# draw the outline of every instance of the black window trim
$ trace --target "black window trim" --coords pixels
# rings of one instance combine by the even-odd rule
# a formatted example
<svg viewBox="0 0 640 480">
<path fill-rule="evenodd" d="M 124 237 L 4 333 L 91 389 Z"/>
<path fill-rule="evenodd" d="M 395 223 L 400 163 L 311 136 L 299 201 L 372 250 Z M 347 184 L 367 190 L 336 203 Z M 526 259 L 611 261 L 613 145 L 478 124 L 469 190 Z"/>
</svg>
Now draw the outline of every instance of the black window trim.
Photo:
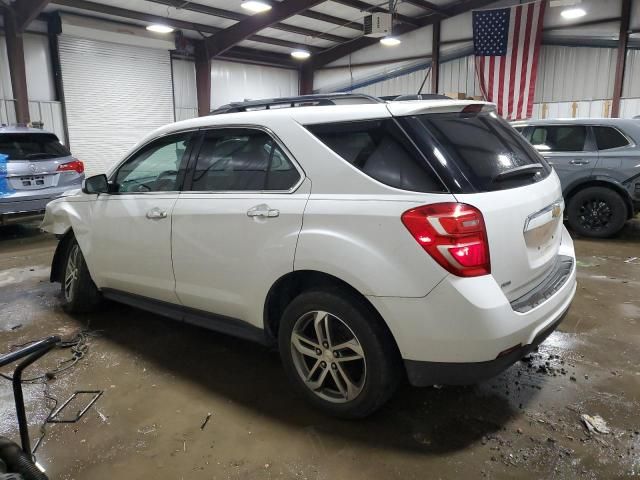
<svg viewBox="0 0 640 480">
<path fill-rule="evenodd" d="M 197 139 L 193 142 L 194 148 L 190 156 L 186 169 L 186 175 L 182 187 L 182 192 L 193 194 L 206 194 L 210 195 L 229 194 L 291 194 L 296 192 L 300 187 L 306 178 L 305 172 L 290 151 L 275 133 L 270 129 L 262 125 L 248 124 L 226 124 L 201 127 L 198 130 Z M 280 148 L 287 159 L 294 167 L 298 171 L 299 177 L 298 181 L 288 190 L 192 190 L 193 180 L 195 172 L 195 168 L 202 144 L 208 132 L 215 130 L 230 130 L 232 129 L 243 129 L 260 131 L 267 134 L 276 145 Z"/>
<path fill-rule="evenodd" d="M 601 124 L 591 124 L 589 126 L 592 131 L 595 147 L 597 152 L 602 152 L 615 151 L 619 149 L 623 149 L 636 147 L 636 143 L 626 134 L 617 127 L 613 125 Z M 599 128 L 610 128 L 616 131 L 624 137 L 628 141 L 627 145 L 605 149 L 599 149 L 597 143 L 597 138 L 595 132 L 595 128 Z"/>
<path fill-rule="evenodd" d="M 165 133 L 152 138 L 137 148 L 123 159 L 120 163 L 115 166 L 108 175 L 108 181 L 110 185 L 115 185 L 115 180 L 121 168 L 145 149 L 154 143 L 164 138 L 176 135 L 185 134 L 190 134 L 188 147 L 183 156 L 180 167 L 178 171 L 177 186 L 176 190 L 162 191 L 136 192 L 128 192 L 110 191 L 108 195 L 120 196 L 143 195 L 159 195 L 176 194 L 182 191 L 188 171 L 187 169 L 196 144 L 198 139 L 197 136 L 198 128 L 192 128 L 190 129 L 178 130 Z"/>
</svg>

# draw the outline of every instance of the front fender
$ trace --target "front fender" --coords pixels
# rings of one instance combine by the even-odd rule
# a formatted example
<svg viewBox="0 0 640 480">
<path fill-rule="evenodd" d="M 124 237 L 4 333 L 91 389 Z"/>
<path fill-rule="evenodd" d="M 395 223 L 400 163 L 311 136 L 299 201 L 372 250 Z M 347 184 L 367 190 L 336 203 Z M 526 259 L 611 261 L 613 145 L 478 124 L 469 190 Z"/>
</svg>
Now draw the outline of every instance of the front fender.
<svg viewBox="0 0 640 480">
<path fill-rule="evenodd" d="M 56 282 L 59 277 L 58 264 L 65 250 L 65 242 L 73 235 L 76 239 L 91 271 L 91 231 L 90 226 L 92 197 L 84 195 L 64 197 L 54 200 L 47 205 L 44 218 L 40 226 L 42 230 L 55 235 L 62 239 L 55 253 L 52 267 L 51 280 Z"/>
</svg>

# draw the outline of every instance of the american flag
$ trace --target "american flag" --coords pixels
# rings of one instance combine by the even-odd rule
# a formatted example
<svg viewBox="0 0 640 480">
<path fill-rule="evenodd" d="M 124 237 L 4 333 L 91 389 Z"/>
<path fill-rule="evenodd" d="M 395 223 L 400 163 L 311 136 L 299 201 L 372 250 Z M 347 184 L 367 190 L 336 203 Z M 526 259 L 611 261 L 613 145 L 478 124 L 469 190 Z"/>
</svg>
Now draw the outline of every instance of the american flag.
<svg viewBox="0 0 640 480">
<path fill-rule="evenodd" d="M 542 34 L 545 1 L 537 1 L 508 8 L 473 11 L 473 31 L 475 64 L 481 90 L 486 100 L 497 104 L 498 113 L 504 117 L 511 120 L 530 118 L 532 114 L 533 100 L 536 81 L 539 51 Z"/>
</svg>

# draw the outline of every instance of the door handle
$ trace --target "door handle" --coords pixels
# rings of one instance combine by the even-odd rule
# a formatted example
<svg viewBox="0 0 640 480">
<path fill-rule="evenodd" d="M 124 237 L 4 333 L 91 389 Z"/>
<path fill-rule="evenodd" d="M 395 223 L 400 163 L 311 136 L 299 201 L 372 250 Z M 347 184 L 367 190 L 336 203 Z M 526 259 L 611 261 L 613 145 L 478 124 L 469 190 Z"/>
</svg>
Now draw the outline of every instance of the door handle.
<svg viewBox="0 0 640 480">
<path fill-rule="evenodd" d="M 260 204 L 251 208 L 247 211 L 247 217 L 265 217 L 269 218 L 278 217 L 280 212 L 276 209 L 271 209 L 268 205 L 264 204 Z"/>
<path fill-rule="evenodd" d="M 154 207 L 146 213 L 146 218 L 151 219 L 163 219 L 167 217 L 167 212 L 157 207 Z"/>
<path fill-rule="evenodd" d="M 569 163 L 573 165 L 585 165 L 590 163 L 590 160 L 580 159 L 571 159 Z"/>
</svg>

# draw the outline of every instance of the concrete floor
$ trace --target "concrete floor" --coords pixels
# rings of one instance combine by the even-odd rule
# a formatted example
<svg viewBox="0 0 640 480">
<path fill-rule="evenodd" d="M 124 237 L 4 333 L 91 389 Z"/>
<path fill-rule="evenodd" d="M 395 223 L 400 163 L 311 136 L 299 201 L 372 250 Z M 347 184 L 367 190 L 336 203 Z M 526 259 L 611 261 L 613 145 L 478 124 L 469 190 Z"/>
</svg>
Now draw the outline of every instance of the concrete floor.
<svg viewBox="0 0 640 480">
<path fill-rule="evenodd" d="M 39 232 L 33 225 L 0 228 L 0 353 L 14 345 L 51 334 L 69 336 L 81 330 L 93 331 L 87 356 L 70 372 L 48 383 L 51 394 L 62 401 L 77 389 L 102 389 L 105 393 L 79 423 L 50 425 L 37 457 L 52 479 L 265 479 L 278 478 L 313 479 L 534 478 L 612 478 L 640 476 L 640 259 L 627 260 L 640 254 L 640 221 L 630 222 L 621 238 L 605 241 L 577 240 L 579 288 L 568 318 L 527 362 L 520 362 L 496 379 L 473 387 L 416 389 L 404 386 L 384 409 L 367 420 L 354 422 L 334 420 L 315 412 L 289 389 L 275 351 L 123 306 L 108 304 L 100 314 L 70 317 L 60 309 L 59 286 L 48 282 L 48 271 L 56 240 Z M 39 426 L 47 414 L 42 384 L 25 386 L 32 438 L 37 439 Z M 8 382 L 0 380 L 0 434 L 17 438 L 11 391 Z M 611 434 L 588 434 L 579 414 L 601 415 L 611 429 Z M 30 370 L 39 373 L 69 356 L 69 350 L 57 350 Z M 210 412 L 212 416 L 203 430 L 201 425 Z"/>
</svg>

